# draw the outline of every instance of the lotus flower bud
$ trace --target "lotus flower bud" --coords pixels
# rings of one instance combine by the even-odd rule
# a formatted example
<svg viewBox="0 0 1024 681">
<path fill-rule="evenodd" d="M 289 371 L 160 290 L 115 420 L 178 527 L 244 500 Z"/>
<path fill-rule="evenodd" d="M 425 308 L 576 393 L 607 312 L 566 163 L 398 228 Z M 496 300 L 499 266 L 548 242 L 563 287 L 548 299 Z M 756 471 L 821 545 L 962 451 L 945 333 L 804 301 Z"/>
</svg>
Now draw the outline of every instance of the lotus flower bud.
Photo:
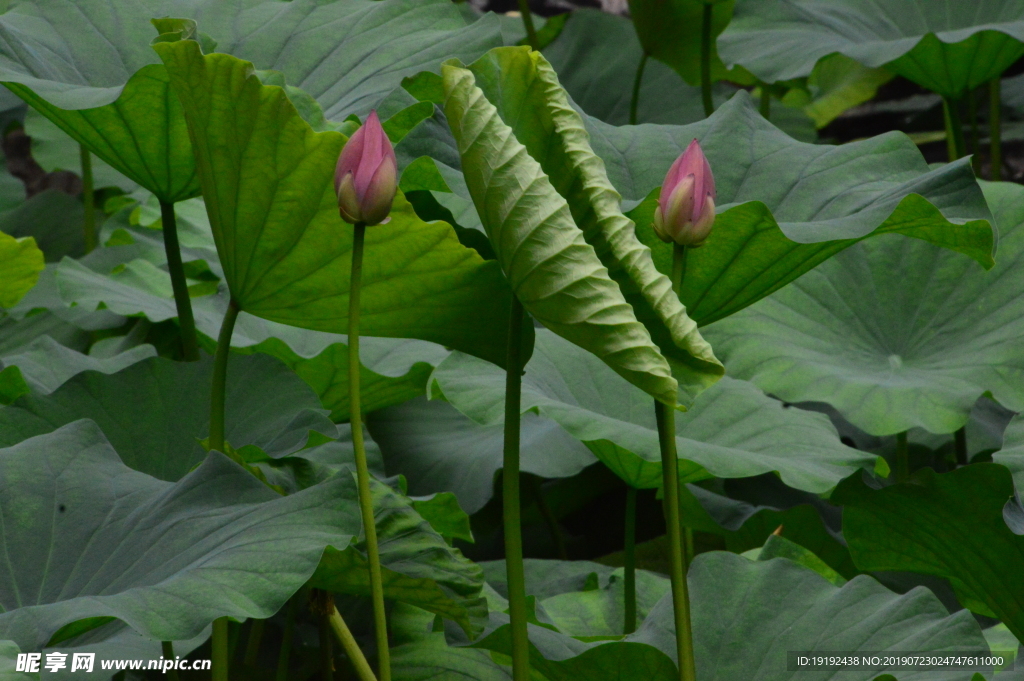
<svg viewBox="0 0 1024 681">
<path fill-rule="evenodd" d="M 708 162 L 698 142 L 695 138 L 683 153 L 671 166 L 664 181 L 654 219 L 654 230 L 663 241 L 689 247 L 700 247 L 710 234 L 715 218 L 715 182 Z"/>
<path fill-rule="evenodd" d="M 379 121 L 376 112 L 372 111 L 365 122 L 351 137 L 342 150 L 336 168 L 334 182 L 341 218 L 352 224 L 361 222 L 369 226 L 386 222 L 397 190 L 397 162 L 393 148 Z"/>
</svg>

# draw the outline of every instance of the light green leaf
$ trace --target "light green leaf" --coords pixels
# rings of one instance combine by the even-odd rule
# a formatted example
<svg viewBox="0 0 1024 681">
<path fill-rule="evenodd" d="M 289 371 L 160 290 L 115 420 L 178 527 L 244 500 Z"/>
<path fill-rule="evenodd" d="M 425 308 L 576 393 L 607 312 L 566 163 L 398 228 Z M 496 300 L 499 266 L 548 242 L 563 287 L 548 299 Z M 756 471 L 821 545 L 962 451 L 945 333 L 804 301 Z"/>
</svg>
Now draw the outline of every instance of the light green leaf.
<svg viewBox="0 0 1024 681">
<path fill-rule="evenodd" d="M 45 268 L 43 252 L 37 247 L 34 239 L 30 237 L 16 238 L 0 232 L 0 308 L 12 308 L 37 283 L 40 273 Z"/>
<path fill-rule="evenodd" d="M 213 451 L 197 469 L 177 483 L 164 482 L 125 467 L 94 423 L 80 421 L 2 451 L 0 458 L 5 489 L 0 509 L 4 525 L 4 575 L 0 583 L 0 637 L 14 641 L 24 649 L 38 650 L 65 624 L 89 617 L 114 616 L 153 640 L 183 640 L 196 636 L 217 616 L 269 618 L 310 577 L 326 546 L 346 547 L 361 527 L 354 481 L 348 476 L 336 476 L 319 486 L 282 498 L 221 454 Z"/>
<path fill-rule="evenodd" d="M 94 371 L 106 374 L 114 374 L 135 363 L 156 355 L 156 350 L 152 345 L 142 344 L 108 357 L 86 355 L 59 343 L 48 335 L 42 335 L 11 353 L 5 353 L 0 358 L 4 367 L 17 367 L 28 388 L 38 395 L 48 395 L 56 390 L 72 377 L 86 371 Z"/>
<path fill-rule="evenodd" d="M 894 75 L 886 69 L 866 67 L 841 54 L 834 54 L 819 60 L 808 79 L 808 88 L 810 92 L 810 101 L 801 108 L 812 118 L 817 128 L 823 128 L 845 111 L 853 107 L 872 99 L 876 94 L 879 87 L 892 79 Z"/>
<path fill-rule="evenodd" d="M 637 318 L 644 324 L 654 343 L 668 361 L 680 387 L 680 401 L 685 405 L 720 377 L 724 370 L 671 290 L 671 281 L 655 269 L 649 250 L 635 238 L 633 223 L 620 212 L 620 197 L 609 180 L 602 161 L 593 153 L 582 118 L 572 107 L 552 68 L 541 55 L 522 48 L 503 48 L 492 51 L 468 67 L 485 96 L 496 106 L 498 113 L 550 180 L 553 187 L 568 204 L 572 219 L 618 286 Z M 628 378 L 630 373 L 615 369 Z"/>
<path fill-rule="evenodd" d="M 705 330 L 727 360 L 731 372 L 788 401 L 820 401 L 829 403 L 856 426 L 874 435 L 891 435 L 918 426 L 934 433 L 951 433 L 965 424 L 976 400 L 988 390 L 1001 403 L 1014 410 L 1024 409 L 1024 386 L 1019 346 L 1024 310 L 1019 308 L 1024 250 L 1024 190 L 1014 184 L 984 184 L 984 191 L 1000 229 L 999 257 L 995 268 L 986 273 L 962 256 L 921 241 L 892 236 L 865 241 L 822 264 L 811 273 L 753 307 Z"/>
<path fill-rule="evenodd" d="M 965 607 L 1000 618 L 1019 640 L 1024 640 L 1024 586 L 1019 578 L 1019 567 L 1024 559 L 1024 526 L 1018 526 L 1015 533 L 1008 524 L 1014 508 L 1020 516 L 1019 503 L 1015 501 L 1012 477 L 1004 467 L 992 464 L 974 464 L 940 475 L 928 468 L 916 472 L 909 482 L 882 489 L 871 489 L 855 475 L 837 489 L 832 499 L 844 507 L 843 530 L 855 562 L 861 569 L 910 571 L 942 577 L 950 581 Z"/>
<path fill-rule="evenodd" d="M 546 174 L 501 118 L 497 110 L 477 85 L 473 71 L 446 63 L 442 73 L 446 93 L 445 112 L 458 143 L 466 181 L 499 263 L 524 308 L 546 327 L 594 353 L 623 376 L 663 402 L 676 404 L 678 386 L 665 360 L 602 263 L 573 220 L 568 203 L 557 192 Z M 528 55 L 528 48 L 510 48 Z"/>
<path fill-rule="evenodd" d="M 702 394 L 688 412 L 676 414 L 681 480 L 689 481 L 712 477 L 746 477 L 776 470 L 787 485 L 812 492 L 825 492 L 856 469 L 875 466 L 876 457 L 843 445 L 825 416 L 794 409 L 786 409 L 745 382 L 726 378 Z M 661 485 L 661 460 L 655 416 L 646 395 L 609 370 L 598 359 L 547 331 L 538 331 L 535 352 L 523 376 L 522 409 L 554 421 L 580 441 L 627 483 L 640 489 Z M 494 427 L 503 423 L 504 373 L 494 366 L 456 352 L 435 369 L 430 389 L 482 426 Z"/>
<path fill-rule="evenodd" d="M 959 0 L 746 0 L 738 3 L 732 23 L 718 39 L 719 51 L 726 64 L 741 64 L 765 82 L 776 82 L 809 75 L 818 59 L 837 52 L 870 67 L 884 67 L 942 95 L 957 98 L 1002 73 L 1024 53 L 1024 7 L 1014 0 L 985 0 L 968 4 Z"/>
<path fill-rule="evenodd" d="M 902 133 L 891 133 L 837 147 L 797 143 L 759 116 L 745 93 L 739 93 L 704 122 L 686 126 L 609 126 L 590 118 L 586 119 L 592 146 L 605 163 L 612 182 L 629 202 L 643 202 L 631 212 L 639 240 L 652 249 L 655 264 L 662 273 L 670 273 L 672 248 L 655 236 L 651 224 L 658 188 L 672 162 L 694 138 L 699 139 L 716 177 L 718 217 L 706 245 L 688 252 L 682 299 L 691 318 L 703 325 L 737 312 L 796 278 L 855 241 L 874 234 L 898 232 L 968 254 L 984 266 L 991 267 L 994 237 L 989 223 L 990 214 L 967 159 L 930 170 L 914 144 Z"/>
<path fill-rule="evenodd" d="M 903 595 L 892 593 L 869 576 L 860 576 L 839 588 L 810 569 L 783 558 L 758 562 L 730 553 L 710 552 L 697 555 L 689 571 L 695 658 L 698 678 L 708 681 L 738 681 L 754 677 L 763 681 L 780 681 L 794 677 L 788 669 L 788 651 L 925 651 L 930 652 L 987 651 L 985 640 L 972 616 L 964 610 L 951 615 L 928 589 L 915 589 Z M 667 595 L 628 640 L 648 642 L 674 657 L 675 644 L 671 597 Z M 901 681 L 963 681 L 965 672 L 956 670 L 920 671 L 896 670 Z M 886 669 L 872 671 L 820 671 L 809 678 L 832 679 L 872 679 Z"/>
<path fill-rule="evenodd" d="M 848 581 L 820 558 L 808 549 L 782 536 L 773 534 L 769 536 L 757 557 L 757 561 L 764 561 L 776 558 L 785 558 L 797 563 L 814 571 L 835 586 L 841 587 Z"/>
<path fill-rule="evenodd" d="M 164 59 L 192 130 L 204 196 L 227 283 L 240 309 L 265 319 L 323 331 L 346 331 L 352 229 L 339 219 L 333 185 L 333 170 L 345 137 L 330 131 L 315 134 L 296 112 L 280 88 L 264 86 L 251 73 L 251 64 L 221 53 L 203 57 L 194 41 L 155 44 Z M 368 230 L 360 325 L 366 335 L 421 338 L 464 350 L 502 363 L 505 352 L 510 294 L 496 263 L 484 262 L 476 252 L 459 244 L 451 227 L 443 223 L 423 223 L 401 196 L 397 197 L 390 222 Z"/>
</svg>

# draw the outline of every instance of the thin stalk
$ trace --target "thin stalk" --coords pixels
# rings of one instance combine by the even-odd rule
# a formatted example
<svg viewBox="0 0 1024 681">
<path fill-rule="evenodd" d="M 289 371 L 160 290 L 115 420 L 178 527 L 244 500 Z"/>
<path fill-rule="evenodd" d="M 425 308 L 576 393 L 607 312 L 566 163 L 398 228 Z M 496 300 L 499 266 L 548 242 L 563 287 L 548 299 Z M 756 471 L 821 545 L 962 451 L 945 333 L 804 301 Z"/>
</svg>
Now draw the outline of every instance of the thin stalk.
<svg viewBox="0 0 1024 681">
<path fill-rule="evenodd" d="M 225 412 L 226 378 L 228 361 L 233 330 L 239 311 L 239 307 L 233 298 L 229 302 L 222 324 L 218 339 L 211 383 L 210 424 L 209 446 L 211 450 L 225 452 Z"/>
<path fill-rule="evenodd" d="M 256 666 L 259 649 L 265 625 L 265 620 L 261 619 L 255 619 L 251 621 L 248 640 L 244 657 L 244 665 L 251 667 Z"/>
<path fill-rule="evenodd" d="M 761 84 L 761 93 L 759 103 L 759 111 L 763 118 L 770 121 L 771 101 L 771 95 L 769 90 L 767 84 Z"/>
<path fill-rule="evenodd" d="M 319 638 L 319 644 L 320 666 L 322 681 L 333 681 L 334 669 L 331 630 L 332 628 L 329 615 L 325 613 L 317 613 L 317 617 Z"/>
<path fill-rule="evenodd" d="M 962 119 L 960 113 L 960 101 L 944 97 L 943 102 L 947 136 L 947 148 L 950 162 L 966 156 L 965 142 Z"/>
<path fill-rule="evenodd" d="M 672 591 L 680 681 L 695 681 L 696 677 L 685 557 L 679 498 L 678 464 L 675 434 L 675 408 L 657 401 L 655 405 L 663 470 L 663 503 L 666 520 L 670 559 L 670 578 Z M 675 244 L 673 252 L 672 285 L 677 297 L 681 291 L 686 269 L 686 247 Z"/>
<path fill-rule="evenodd" d="M 363 436 L 360 394 L 359 330 L 360 312 L 360 289 L 366 224 L 356 222 L 354 231 L 350 285 L 348 352 L 350 418 L 357 473 L 358 493 L 365 534 L 376 640 L 378 649 L 378 674 L 381 681 L 390 681 L 391 674 L 386 615 L 380 559 L 370 485 L 370 478 Z"/>
<path fill-rule="evenodd" d="M 638 116 L 638 106 L 640 91 L 643 75 L 648 58 L 648 54 L 644 53 L 640 59 L 634 80 L 629 115 L 629 125 L 636 125 Z"/>
<path fill-rule="evenodd" d="M 990 162 L 991 166 L 990 177 L 991 181 L 998 181 L 1002 179 L 1001 121 L 1001 76 L 997 76 L 990 81 L 989 87 L 990 97 L 989 120 L 990 148 Z"/>
<path fill-rule="evenodd" d="M 556 548 L 557 554 L 561 560 L 569 560 L 564 536 L 557 519 L 554 515 L 543 494 L 539 477 L 525 473 L 528 486 L 540 513 L 548 528 Z"/>
<path fill-rule="evenodd" d="M 909 477 L 909 458 L 907 436 L 907 432 L 904 431 L 896 435 L 895 476 L 895 481 L 898 483 L 905 482 Z"/>
<path fill-rule="evenodd" d="M 636 521 L 637 489 L 631 486 L 627 486 L 625 516 L 624 561 L 624 616 L 623 635 L 634 633 L 636 627 Z"/>
<path fill-rule="evenodd" d="M 294 634 L 295 619 L 299 601 L 297 597 L 293 596 L 289 601 L 287 605 L 285 624 L 279 654 L 275 681 L 288 681 L 289 666 L 292 641 Z"/>
<path fill-rule="evenodd" d="M 967 446 L 966 425 L 957 430 L 954 435 L 954 448 L 958 465 L 965 465 L 969 464 Z"/>
<path fill-rule="evenodd" d="M 212 681 L 228 681 L 229 642 L 228 617 L 221 617 L 214 620 L 212 625 L 211 652 Z"/>
<path fill-rule="evenodd" d="M 80 145 L 80 156 L 83 188 L 82 193 L 84 208 L 84 219 L 83 228 L 86 254 L 94 250 L 97 244 L 94 184 L 91 159 L 91 155 L 84 145 Z"/>
<path fill-rule="evenodd" d="M 377 681 L 373 672 L 350 630 L 335 606 L 329 616 L 330 624 L 357 673 L 360 681 Z"/>
<path fill-rule="evenodd" d="M 162 655 L 165 660 L 175 660 L 175 656 L 172 641 L 161 641 Z M 179 681 L 180 677 L 179 678 L 178 670 L 173 667 L 166 671 L 167 676 L 170 681 Z"/>
<path fill-rule="evenodd" d="M 522 376 L 521 347 L 523 308 L 517 297 L 513 294 L 510 316 L 507 352 L 502 486 L 503 492 L 503 522 L 510 620 L 511 624 L 513 681 L 530 681 L 530 676 L 525 576 L 521 530 L 521 515 L 519 481 L 521 380 Z"/>
<path fill-rule="evenodd" d="M 165 250 L 179 322 L 184 360 L 189 361 L 198 361 L 200 357 L 194 318 L 188 289 L 183 267 L 176 226 L 176 219 L 173 204 L 162 201 L 160 203 Z"/>
<path fill-rule="evenodd" d="M 714 110 L 712 95 L 711 70 L 712 18 L 712 5 L 706 3 L 703 5 L 700 64 L 701 68 L 701 83 L 703 103 L 705 116 L 710 116 Z"/>
<path fill-rule="evenodd" d="M 970 129 L 970 151 L 972 154 L 972 166 L 977 177 L 980 177 L 980 170 L 981 160 L 979 150 L 979 138 L 977 108 L 977 93 L 975 89 L 968 92 L 968 114 Z"/>
<path fill-rule="evenodd" d="M 528 0 L 518 0 L 518 4 L 521 16 L 527 36 L 528 43 L 533 50 L 540 50 L 539 42 L 532 18 L 532 14 L 529 5 Z"/>
</svg>

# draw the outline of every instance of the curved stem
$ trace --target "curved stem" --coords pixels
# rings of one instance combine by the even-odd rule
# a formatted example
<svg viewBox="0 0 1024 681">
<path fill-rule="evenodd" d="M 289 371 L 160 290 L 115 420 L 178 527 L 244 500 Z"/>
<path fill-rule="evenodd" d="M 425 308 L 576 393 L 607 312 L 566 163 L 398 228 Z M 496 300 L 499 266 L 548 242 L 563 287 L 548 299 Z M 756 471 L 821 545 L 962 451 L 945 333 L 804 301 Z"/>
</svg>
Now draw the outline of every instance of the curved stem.
<svg viewBox="0 0 1024 681">
<path fill-rule="evenodd" d="M 221 617 L 214 620 L 212 625 L 211 652 L 212 681 L 228 681 L 229 642 L 228 621 L 228 617 Z"/>
<path fill-rule="evenodd" d="M 623 635 L 629 634 L 635 631 L 636 627 L 636 521 L 637 489 L 631 486 L 627 486 L 625 516 L 624 559 L 624 616 Z"/>
<path fill-rule="evenodd" d="M 361 277 L 366 224 L 356 222 L 354 229 L 349 302 L 348 357 L 350 419 L 357 473 L 358 493 L 366 543 L 376 639 L 378 650 L 378 674 L 381 681 L 390 681 L 391 675 L 386 615 L 380 559 L 370 485 L 370 478 L 363 436 L 360 391 L 359 330 Z"/>
<path fill-rule="evenodd" d="M 528 43 L 533 50 L 540 50 L 539 42 L 532 18 L 532 14 L 529 5 L 528 0 L 518 0 L 519 9 L 527 36 Z"/>
<path fill-rule="evenodd" d="M 369 664 L 344 620 L 335 606 L 329 614 L 329 621 L 332 628 L 356 671 L 360 681 L 377 681 Z"/>
<path fill-rule="evenodd" d="M 896 434 L 896 441 L 895 468 L 894 474 L 896 483 L 905 482 L 909 477 L 910 472 L 909 467 L 909 457 L 907 435 L 907 431 Z"/>
<path fill-rule="evenodd" d="M 161 641 L 162 655 L 165 660 L 175 660 L 175 656 L 172 641 Z M 180 678 L 177 669 L 172 667 L 166 671 L 167 677 L 172 681 L 179 681 Z"/>
<path fill-rule="evenodd" d="M 225 448 L 225 412 L 226 378 L 228 361 L 233 330 L 239 310 L 237 303 L 232 298 L 225 313 L 218 340 L 211 383 L 210 424 L 209 449 L 226 453 Z"/>
<path fill-rule="evenodd" d="M 761 94 L 759 104 L 759 111 L 763 118 L 770 121 L 771 97 L 767 84 L 761 84 Z"/>
<path fill-rule="evenodd" d="M 957 430 L 954 435 L 954 448 L 958 465 L 966 465 L 969 463 L 967 446 L 966 425 Z"/>
<path fill-rule="evenodd" d="M 82 194 L 84 209 L 84 221 L 83 226 L 85 246 L 85 252 L 88 253 L 95 249 L 97 242 L 94 185 L 91 158 L 91 154 L 84 145 L 80 145 L 80 157 L 83 187 Z"/>
<path fill-rule="evenodd" d="M 521 513 L 519 487 L 521 381 L 522 376 L 521 347 L 523 308 L 517 297 L 513 294 L 510 316 L 507 352 L 502 484 L 503 488 L 503 522 L 509 605 L 511 624 L 513 681 L 530 681 L 529 651 L 525 581 L 520 517 Z"/>
<path fill-rule="evenodd" d="M 640 91 L 643 75 L 648 58 L 648 54 L 644 53 L 641 58 L 634 78 L 629 115 L 629 125 L 637 125 L 638 106 Z"/>
<path fill-rule="evenodd" d="M 200 357 L 193 313 L 188 289 L 183 267 L 176 227 L 176 221 L 173 203 L 160 201 L 163 234 L 166 255 L 179 322 L 184 360 L 189 361 L 198 361 Z"/>
<path fill-rule="evenodd" d="M 703 4 L 700 62 L 702 95 L 705 116 L 710 116 L 714 110 L 712 95 L 711 70 L 712 18 L 712 4 Z"/>
<path fill-rule="evenodd" d="M 965 142 L 963 131 L 963 125 L 959 107 L 960 101 L 945 97 L 943 98 L 944 110 L 944 115 L 947 131 L 947 148 L 950 162 L 966 155 Z"/>
<path fill-rule="evenodd" d="M 671 279 L 673 290 L 681 300 L 682 286 L 686 271 L 686 247 L 678 244 L 674 244 L 673 253 L 673 265 Z"/>
<path fill-rule="evenodd" d="M 288 677 L 291 648 L 294 634 L 295 617 L 298 606 L 298 597 L 294 596 L 288 600 L 285 623 L 279 654 L 275 681 L 287 681 Z"/>
<path fill-rule="evenodd" d="M 991 181 L 998 181 L 1002 179 L 1001 127 L 1001 76 L 997 76 L 990 81 L 989 133 L 990 137 L 990 162 L 991 166 L 990 177 Z"/>
</svg>

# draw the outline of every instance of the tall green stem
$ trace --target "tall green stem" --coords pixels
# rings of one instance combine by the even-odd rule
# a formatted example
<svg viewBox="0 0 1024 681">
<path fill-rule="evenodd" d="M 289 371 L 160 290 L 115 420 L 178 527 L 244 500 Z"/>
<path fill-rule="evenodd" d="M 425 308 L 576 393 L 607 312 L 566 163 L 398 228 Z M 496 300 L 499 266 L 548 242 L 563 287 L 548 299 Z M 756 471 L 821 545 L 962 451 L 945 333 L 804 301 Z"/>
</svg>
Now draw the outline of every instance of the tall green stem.
<svg viewBox="0 0 1024 681">
<path fill-rule="evenodd" d="M 976 177 L 980 177 L 981 158 L 979 151 L 979 138 L 977 108 L 977 93 L 975 89 L 968 92 L 968 113 L 971 137 L 970 144 L 970 152 L 972 155 L 972 164 Z"/>
<path fill-rule="evenodd" d="M 338 610 L 335 606 L 329 616 L 330 625 L 334 631 L 361 681 L 377 681 L 370 666 Z"/>
<path fill-rule="evenodd" d="M 964 136 L 962 119 L 960 113 L 960 101 L 945 96 L 943 100 L 947 139 L 947 148 L 950 161 L 956 160 L 966 155 L 966 145 Z"/>
<path fill-rule="evenodd" d="M 298 597 L 293 595 L 287 604 L 285 625 L 282 637 L 278 660 L 278 664 L 275 677 L 275 681 L 288 681 L 288 677 L 291 649 L 294 632 L 295 619 L 299 601 Z"/>
<path fill-rule="evenodd" d="M 227 367 L 232 334 L 239 309 L 233 298 L 229 303 L 222 324 L 217 345 L 211 387 L 209 449 L 225 452 L 225 404 Z M 212 650 L 211 656 L 213 681 L 228 681 L 228 669 L 230 656 L 228 642 L 228 618 L 222 617 L 213 621 Z"/>
<path fill-rule="evenodd" d="M 517 297 L 513 294 L 510 316 L 507 352 L 502 485 L 503 497 L 503 522 L 510 620 L 511 622 L 513 681 L 529 681 L 530 677 L 525 576 L 521 530 L 521 514 L 519 484 L 521 382 L 522 377 L 521 346 L 523 307 Z"/>
<path fill-rule="evenodd" d="M 712 23 L 712 4 L 703 4 L 701 42 L 700 49 L 701 83 L 703 103 L 705 116 L 710 116 L 714 110 L 712 95 L 711 70 Z"/>
<path fill-rule="evenodd" d="M 354 231 L 350 285 L 349 310 L 348 361 L 350 418 L 357 473 L 358 493 L 365 534 L 378 656 L 378 674 L 380 681 L 391 681 L 390 655 L 380 559 L 370 485 L 370 479 L 363 436 L 360 391 L 359 333 L 361 277 L 366 225 L 362 223 L 355 223 Z"/>
<path fill-rule="evenodd" d="M 684 545 L 679 500 L 678 464 L 675 433 L 675 410 L 672 406 L 656 401 L 655 406 L 663 471 L 663 501 L 666 520 L 670 559 L 670 578 L 672 590 L 680 681 L 695 681 L 696 677 Z M 681 292 L 686 269 L 686 247 L 676 244 L 673 251 L 672 283 L 674 292 L 679 296 Z"/>
<path fill-rule="evenodd" d="M 771 95 L 767 84 L 761 84 L 761 93 L 759 103 L 759 111 L 763 118 L 770 121 L 771 101 Z"/>
<path fill-rule="evenodd" d="M 261 641 L 265 624 L 265 620 L 261 619 L 253 619 L 250 624 L 249 635 L 246 647 L 243 663 L 247 666 L 252 667 L 256 666 Z"/>
<path fill-rule="evenodd" d="M 1001 76 L 997 76 L 990 81 L 989 88 L 990 95 L 989 118 L 990 150 L 990 160 L 991 166 L 990 177 L 991 181 L 998 181 L 1002 179 L 1001 127 Z"/>
<path fill-rule="evenodd" d="M 629 120 L 629 125 L 636 125 L 638 117 L 638 105 L 643 75 L 648 58 L 648 54 L 644 53 L 640 59 L 634 79 L 633 87 L 630 105 Z"/>
<path fill-rule="evenodd" d="M 636 626 L 636 521 L 637 489 L 631 486 L 627 486 L 625 516 L 624 559 L 624 616 L 623 635 L 635 632 Z"/>
<path fill-rule="evenodd" d="M 80 157 L 83 187 L 82 194 L 84 209 L 84 219 L 83 228 L 86 254 L 94 250 L 97 244 L 96 221 L 93 174 L 92 170 L 91 155 L 84 145 L 80 145 Z"/>
<path fill-rule="evenodd" d="M 527 36 L 527 40 L 531 48 L 539 51 L 540 49 L 537 33 L 534 26 L 528 0 L 518 0 L 518 4 L 521 16 Z"/>
<path fill-rule="evenodd" d="M 909 477 L 910 472 L 909 467 L 909 453 L 908 448 L 907 431 L 896 434 L 896 441 L 895 468 L 894 474 L 896 483 L 905 482 Z"/>
<path fill-rule="evenodd" d="M 162 655 L 165 660 L 175 660 L 175 656 L 172 641 L 161 641 Z M 171 668 L 166 672 L 167 678 L 171 681 L 179 681 L 180 677 L 177 669 Z"/>
<path fill-rule="evenodd" d="M 954 435 L 954 447 L 956 458 L 958 465 L 966 465 L 969 463 L 967 446 L 966 425 L 957 430 Z"/>
<path fill-rule="evenodd" d="M 179 246 L 174 208 L 173 204 L 162 201 L 160 203 L 165 250 L 179 322 L 184 360 L 189 361 L 198 361 L 200 357 L 193 313 Z"/>
</svg>

